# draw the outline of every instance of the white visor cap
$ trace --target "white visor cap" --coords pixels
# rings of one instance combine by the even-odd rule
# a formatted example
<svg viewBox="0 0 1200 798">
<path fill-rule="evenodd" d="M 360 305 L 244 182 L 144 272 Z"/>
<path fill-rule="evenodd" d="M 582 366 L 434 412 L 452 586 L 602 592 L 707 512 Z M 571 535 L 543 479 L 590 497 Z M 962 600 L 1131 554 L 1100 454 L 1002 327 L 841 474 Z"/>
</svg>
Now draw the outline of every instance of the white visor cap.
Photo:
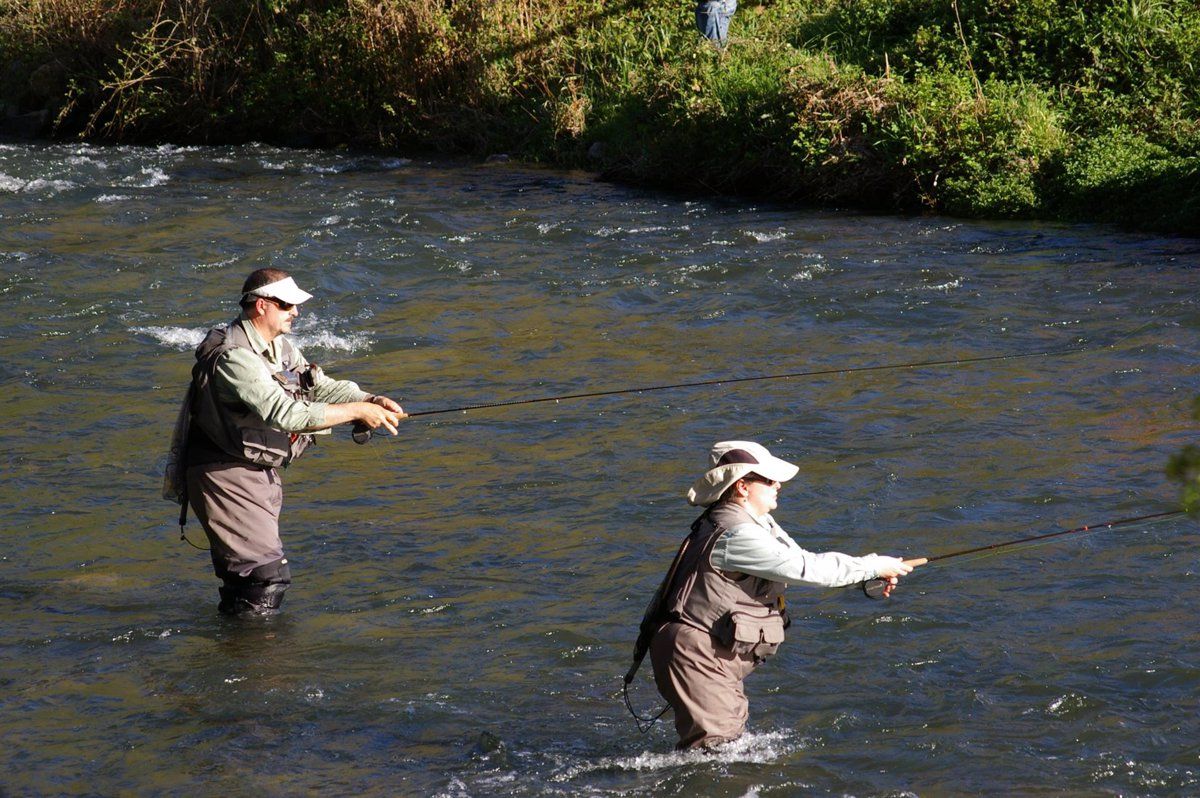
<svg viewBox="0 0 1200 798">
<path fill-rule="evenodd" d="M 264 297 L 273 298 L 288 304 L 299 305 L 311 299 L 312 295 L 299 288 L 292 277 L 289 276 L 281 280 L 267 284 L 247 293 L 245 297 Z"/>
</svg>

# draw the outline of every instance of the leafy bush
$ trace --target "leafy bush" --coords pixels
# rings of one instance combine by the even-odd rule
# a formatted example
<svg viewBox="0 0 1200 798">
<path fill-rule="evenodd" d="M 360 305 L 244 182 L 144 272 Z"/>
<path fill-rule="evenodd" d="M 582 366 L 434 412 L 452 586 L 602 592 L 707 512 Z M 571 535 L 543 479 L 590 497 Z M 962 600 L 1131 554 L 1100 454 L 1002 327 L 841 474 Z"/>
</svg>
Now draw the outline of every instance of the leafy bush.
<svg viewBox="0 0 1200 798">
<path fill-rule="evenodd" d="M 1188 445 L 1170 459 L 1167 468 L 1167 475 L 1181 485 L 1181 501 L 1183 508 L 1192 513 L 1200 511 L 1200 446 Z M 1193 419 L 1200 420 L 1200 397 L 1193 404 Z"/>
<path fill-rule="evenodd" d="M 595 168 L 625 180 L 675 187 L 897 209 L 928 209 L 972 216 L 1102 218 L 1194 233 L 1200 198 L 1197 169 L 1200 147 L 1200 10 L 1192 0 L 782 0 L 764 5 L 747 0 L 734 19 L 729 46 L 722 51 L 697 36 L 689 6 L 618 0 L 7 0 L 0 11 L 0 98 L 9 109 L 50 109 L 57 119 L 56 134 L 134 141 L 267 141 L 439 149 L 480 154 L 501 151 L 549 163 Z"/>
</svg>

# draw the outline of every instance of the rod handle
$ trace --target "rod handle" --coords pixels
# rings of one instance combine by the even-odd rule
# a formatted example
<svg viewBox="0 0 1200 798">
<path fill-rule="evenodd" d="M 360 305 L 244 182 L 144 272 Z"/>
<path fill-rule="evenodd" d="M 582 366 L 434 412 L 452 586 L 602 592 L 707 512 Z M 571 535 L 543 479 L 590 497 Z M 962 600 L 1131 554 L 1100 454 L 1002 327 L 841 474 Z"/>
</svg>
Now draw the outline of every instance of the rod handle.
<svg viewBox="0 0 1200 798">
<path fill-rule="evenodd" d="M 888 583 L 886 579 L 876 578 L 878 579 L 867 580 L 862 583 L 862 590 L 867 597 L 874 600 L 880 600 L 885 598 L 884 593 Z M 912 558 L 903 560 L 905 564 L 915 567 L 926 564 L 929 558 Z"/>
</svg>

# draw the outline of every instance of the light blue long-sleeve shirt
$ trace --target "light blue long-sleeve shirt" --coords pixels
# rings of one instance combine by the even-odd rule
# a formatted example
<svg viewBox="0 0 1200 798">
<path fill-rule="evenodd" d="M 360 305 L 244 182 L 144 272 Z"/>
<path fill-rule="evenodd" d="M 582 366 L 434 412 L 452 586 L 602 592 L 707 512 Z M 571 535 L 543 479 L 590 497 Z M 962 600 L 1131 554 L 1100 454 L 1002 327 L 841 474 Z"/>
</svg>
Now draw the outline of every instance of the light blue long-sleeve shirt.
<svg viewBox="0 0 1200 798">
<path fill-rule="evenodd" d="M 893 559 L 873 554 L 857 557 L 834 552 L 814 553 L 801 548 L 774 520 L 769 513 L 753 522 L 742 523 L 725 532 L 714 545 L 709 562 L 718 570 L 743 573 L 773 581 L 788 582 L 804 582 L 831 587 L 839 587 L 877 578 L 884 563 Z"/>
</svg>

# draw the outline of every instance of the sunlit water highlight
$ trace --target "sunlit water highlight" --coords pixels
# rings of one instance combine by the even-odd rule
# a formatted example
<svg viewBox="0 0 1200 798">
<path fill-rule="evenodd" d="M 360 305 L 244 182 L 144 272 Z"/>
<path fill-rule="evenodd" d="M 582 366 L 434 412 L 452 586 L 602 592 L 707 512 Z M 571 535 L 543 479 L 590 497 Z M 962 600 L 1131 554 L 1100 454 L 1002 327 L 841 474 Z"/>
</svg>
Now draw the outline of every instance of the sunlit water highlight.
<svg viewBox="0 0 1200 798">
<path fill-rule="evenodd" d="M 681 499 L 714 439 L 748 436 L 801 464 L 776 517 L 811 548 L 923 555 L 1165 509 L 1176 497 L 1162 470 L 1169 455 L 1194 439 L 1200 244 L 1094 228 L 871 217 L 672 197 L 607 186 L 583 175 L 272 148 L 124 148 L 0 145 L 0 379 L 4 389 L 0 667 L 1 794 L 588 796 L 645 795 L 1195 795 L 1200 767 L 1200 664 L 1189 589 L 1196 576 L 1195 524 L 1187 519 L 1087 535 L 1001 556 L 921 570 L 886 604 L 852 591 L 790 590 L 794 624 L 781 654 L 750 679 L 751 735 L 712 756 L 673 752 L 669 720 L 639 736 L 618 692 L 642 607 L 695 513 Z M 207 556 L 178 541 L 174 508 L 158 499 L 160 465 L 195 345 L 208 327 L 231 318 L 241 279 L 264 264 L 288 268 L 316 297 L 297 322 L 295 340 L 330 372 L 395 395 L 413 412 L 556 394 L 740 376 L 1084 347 L 1081 354 L 649 393 L 411 419 L 399 437 L 356 448 L 341 431 L 288 472 L 284 535 L 297 580 L 283 616 L 260 624 L 218 618 Z M 632 692 L 644 713 L 659 706 L 646 670 Z"/>
</svg>

